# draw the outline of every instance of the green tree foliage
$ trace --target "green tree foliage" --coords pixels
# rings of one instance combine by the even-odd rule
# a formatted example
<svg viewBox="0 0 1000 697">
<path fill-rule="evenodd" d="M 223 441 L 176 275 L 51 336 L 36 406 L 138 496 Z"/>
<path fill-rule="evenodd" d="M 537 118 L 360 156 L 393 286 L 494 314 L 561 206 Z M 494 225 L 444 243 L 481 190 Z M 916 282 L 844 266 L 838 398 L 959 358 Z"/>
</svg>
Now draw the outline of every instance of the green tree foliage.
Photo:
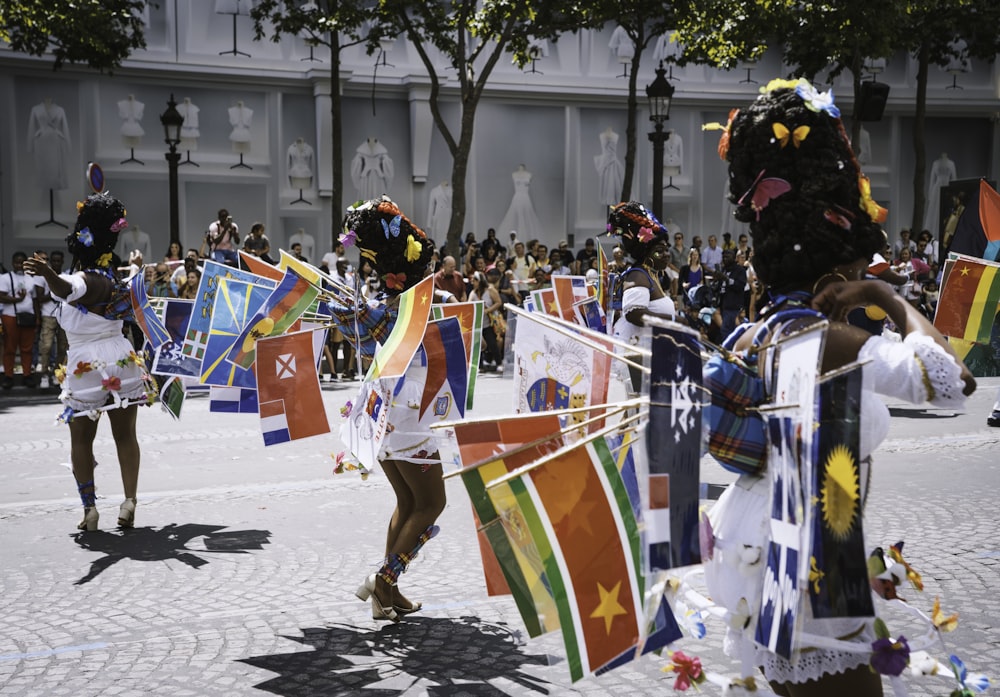
<svg viewBox="0 0 1000 697">
<path fill-rule="evenodd" d="M 340 231 L 341 220 L 338 216 L 343 212 L 343 144 L 342 99 L 337 81 L 340 71 L 340 54 L 343 49 L 362 43 L 361 29 L 365 22 L 371 19 L 373 3 L 348 0 L 321 0 L 303 3 L 296 0 L 259 0 L 251 12 L 257 41 L 263 39 L 270 28 L 272 42 L 280 42 L 284 35 L 308 37 L 306 41 L 315 46 L 329 47 L 331 59 L 330 72 L 334 83 L 331 89 L 331 133 L 332 203 L 335 213 L 331 231 L 331 243 L 335 248 Z"/>
<path fill-rule="evenodd" d="M 380 36 L 403 36 L 413 45 L 427 73 L 429 81 L 429 106 L 434 122 L 452 157 L 453 203 L 446 244 L 450 253 L 457 255 L 467 209 L 466 174 L 474 131 L 476 111 L 485 88 L 499 60 L 506 54 L 512 55 L 515 64 L 523 68 L 531 59 L 528 47 L 532 38 L 555 40 L 560 32 L 567 31 L 578 22 L 574 12 L 557 3 L 538 3 L 527 0 L 380 0 L 377 10 Z M 443 111 L 444 101 L 456 98 L 460 107 L 460 120 L 457 130 L 447 122 Z M 457 88 L 444 84 L 447 78 L 457 80 Z M 369 41 L 376 42 L 379 37 L 372 35 Z M 442 69 L 441 57 L 448 66 Z"/>
<path fill-rule="evenodd" d="M 56 2 L 52 0 L 3 0 L 0 4 L 0 40 L 8 43 L 14 51 L 37 56 L 51 54 L 54 60 L 53 69 L 60 69 L 64 63 L 83 64 L 100 71 L 113 71 L 135 51 L 146 47 L 144 28 L 140 14 L 147 0 L 75 0 L 71 2 Z"/>
</svg>

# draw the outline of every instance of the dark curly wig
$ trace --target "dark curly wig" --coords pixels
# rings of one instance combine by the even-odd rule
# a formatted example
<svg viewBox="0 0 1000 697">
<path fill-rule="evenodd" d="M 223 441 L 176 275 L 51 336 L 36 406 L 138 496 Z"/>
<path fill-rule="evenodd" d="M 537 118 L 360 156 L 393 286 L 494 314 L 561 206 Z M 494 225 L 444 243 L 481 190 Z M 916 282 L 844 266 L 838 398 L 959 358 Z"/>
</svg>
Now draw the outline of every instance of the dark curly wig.
<svg viewBox="0 0 1000 697">
<path fill-rule="evenodd" d="M 637 201 L 628 201 L 612 206 L 608 218 L 607 230 L 609 234 L 620 237 L 623 250 L 637 263 L 641 264 L 656 241 L 661 240 L 669 240 L 669 234 L 663 226 L 643 204 Z"/>
<path fill-rule="evenodd" d="M 356 204 L 348 209 L 343 222 L 344 235 L 340 236 L 346 247 L 356 243 L 362 259 L 368 259 L 382 280 L 384 290 L 391 295 L 398 295 L 422 280 L 435 248 L 423 231 L 412 223 L 386 195 L 378 199 L 374 199 Z"/>
<path fill-rule="evenodd" d="M 877 218 L 884 218 L 884 211 L 873 202 L 867 192 L 868 182 L 863 178 L 831 96 L 817 93 L 806 80 L 773 80 L 750 106 L 735 113 L 720 145 L 720 154 L 729 161 L 730 199 L 736 206 L 735 218 L 749 224 L 753 239 L 755 272 L 768 287 L 778 292 L 809 287 L 836 266 L 862 259 L 869 260 L 882 246 L 884 238 Z"/>
<path fill-rule="evenodd" d="M 67 248 L 73 257 L 72 270 L 99 270 L 105 272 L 113 272 L 119 260 L 113 251 L 117 245 L 120 231 L 127 227 L 125 205 L 105 191 L 105 193 L 89 195 L 86 201 L 77 203 L 78 216 L 74 229 L 66 238 Z"/>
</svg>

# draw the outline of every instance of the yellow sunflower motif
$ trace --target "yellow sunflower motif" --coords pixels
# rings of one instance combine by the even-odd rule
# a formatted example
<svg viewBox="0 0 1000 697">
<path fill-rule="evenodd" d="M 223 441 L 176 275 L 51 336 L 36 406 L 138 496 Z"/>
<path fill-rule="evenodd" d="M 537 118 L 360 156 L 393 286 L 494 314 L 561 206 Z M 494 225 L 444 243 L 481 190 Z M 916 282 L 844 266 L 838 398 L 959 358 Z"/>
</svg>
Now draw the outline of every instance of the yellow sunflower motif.
<svg viewBox="0 0 1000 697">
<path fill-rule="evenodd" d="M 858 468 L 851 452 L 845 445 L 837 445 L 829 454 L 824 465 L 823 482 L 821 489 L 821 504 L 824 523 L 829 531 L 839 540 L 845 540 L 853 529 L 855 520 L 859 517 L 860 486 Z"/>
<path fill-rule="evenodd" d="M 113 254 L 111 252 L 107 252 L 99 257 L 96 262 L 97 266 L 102 267 L 107 267 L 111 262 L 113 258 Z"/>
</svg>

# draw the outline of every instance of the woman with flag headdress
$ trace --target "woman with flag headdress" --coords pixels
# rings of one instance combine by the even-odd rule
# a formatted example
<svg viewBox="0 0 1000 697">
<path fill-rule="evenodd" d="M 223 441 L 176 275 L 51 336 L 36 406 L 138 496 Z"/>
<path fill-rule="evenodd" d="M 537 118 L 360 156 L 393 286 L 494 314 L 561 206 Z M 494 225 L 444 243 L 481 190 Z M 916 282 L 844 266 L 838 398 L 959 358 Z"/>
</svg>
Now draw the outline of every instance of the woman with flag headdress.
<svg viewBox="0 0 1000 697">
<path fill-rule="evenodd" d="M 393 391 L 388 413 L 389 432 L 379 454 L 379 462 L 395 494 L 396 505 L 388 526 L 384 561 L 377 572 L 368 576 L 356 592 L 361 600 L 371 599 L 373 619 L 398 622 L 402 616 L 419 610 L 422 605 L 410 601 L 398 590 L 397 581 L 424 543 L 438 532 L 435 522 L 445 506 L 445 493 L 440 458 L 428 427 L 420 422 L 419 409 L 410 407 L 421 402 L 427 370 L 418 370 L 414 360 Z M 347 246 L 357 246 L 363 259 L 368 259 L 382 283 L 378 293 L 356 299 L 357 306 L 343 311 L 333 308 L 335 322 L 346 336 L 355 337 L 362 356 L 374 356 L 377 342 L 385 342 L 398 318 L 400 296 L 426 277 L 433 254 L 433 245 L 422 230 L 413 224 L 387 196 L 359 202 L 349 208 L 344 220 L 344 232 L 340 239 Z"/>
<path fill-rule="evenodd" d="M 761 321 L 728 337 L 725 344 L 751 361 L 756 353 L 766 358 L 776 353 L 767 349 L 784 329 L 826 319 L 829 323 L 820 363 L 823 374 L 856 362 L 863 364 L 859 425 L 860 444 L 856 486 L 836 493 L 853 502 L 849 519 L 836 518 L 834 508 L 823 510 L 823 524 L 839 532 L 861 516 L 867 492 L 870 454 L 887 434 L 891 415 L 876 393 L 917 403 L 959 408 L 976 387 L 972 375 L 926 318 L 881 280 L 862 280 L 872 256 L 885 244 L 880 224 L 886 212 L 871 199 L 869 186 L 853 153 L 830 92 L 820 93 L 804 79 L 771 81 L 748 108 L 733 111 L 719 145 L 719 155 L 729 163 L 730 200 L 736 205 L 736 219 L 749 224 L 755 252 L 753 265 L 770 301 L 761 312 Z M 878 636 L 873 617 L 818 618 L 806 601 L 789 660 L 754 643 L 762 594 L 770 534 L 769 481 L 766 474 L 745 474 L 724 493 L 709 515 L 715 549 L 705 573 L 711 597 L 728 609 L 732 620 L 725 644 L 727 654 L 761 668 L 778 695 L 882 695 L 880 674 L 898 675 L 905 666 L 906 642 Z M 879 305 L 902 331 L 903 342 L 893 342 L 846 323 L 846 314 L 854 308 L 867 305 Z M 824 581 L 816 569 L 816 585 Z M 779 322 L 769 321 L 787 312 Z"/>
<path fill-rule="evenodd" d="M 137 406 L 151 403 L 155 396 L 155 387 L 147 371 L 142 357 L 122 334 L 123 320 L 133 317 L 128 287 L 118 275 L 115 252 L 120 230 L 127 228 L 126 211 L 122 202 L 107 193 L 90 195 L 85 202 L 78 203 L 78 219 L 66 242 L 73 259 L 70 272 L 58 275 L 41 259 L 30 259 L 25 262 L 25 272 L 45 278 L 54 298 L 60 301 L 58 324 L 66 331 L 69 346 L 66 366 L 58 368 L 55 375 L 63 387 L 59 398 L 67 407 L 60 418 L 70 424 L 72 468 L 84 508 L 84 516 L 77 528 L 92 532 L 98 528 L 99 515 L 96 506 L 93 445 L 101 412 L 107 410 L 118 455 L 125 496 L 119 510 L 118 525 L 129 529 L 134 526 L 140 454 L 136 431 Z M 137 254 L 131 263 L 141 268 L 142 258 Z"/>
<path fill-rule="evenodd" d="M 622 272 L 620 280 L 623 289 L 621 315 L 614 326 L 614 337 L 620 341 L 632 345 L 639 345 L 644 327 L 643 317 L 650 315 L 675 320 L 675 304 L 660 284 L 660 277 L 670 263 L 669 235 L 665 228 L 643 204 L 637 201 L 628 201 L 612 206 L 608 218 L 607 229 L 608 233 L 620 238 L 623 250 L 631 259 L 631 264 Z M 641 372 L 634 366 L 629 366 L 633 392 L 639 393 L 641 387 Z"/>
</svg>

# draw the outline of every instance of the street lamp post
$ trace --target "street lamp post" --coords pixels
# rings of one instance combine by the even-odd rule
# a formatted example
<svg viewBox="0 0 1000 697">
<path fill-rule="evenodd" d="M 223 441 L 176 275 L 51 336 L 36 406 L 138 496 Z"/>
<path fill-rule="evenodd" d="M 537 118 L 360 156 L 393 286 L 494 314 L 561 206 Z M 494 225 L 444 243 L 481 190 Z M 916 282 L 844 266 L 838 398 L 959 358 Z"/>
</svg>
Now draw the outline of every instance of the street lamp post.
<svg viewBox="0 0 1000 697">
<path fill-rule="evenodd" d="M 169 147 L 169 151 L 165 155 L 168 165 L 170 243 L 176 242 L 180 244 L 179 230 L 178 191 L 178 167 L 181 155 L 177 152 L 177 147 L 180 142 L 180 131 L 185 118 L 178 112 L 173 94 L 171 94 L 166 111 L 159 117 L 165 133 L 165 141 Z"/>
<path fill-rule="evenodd" d="M 648 134 L 649 139 L 653 144 L 653 171 L 652 186 L 653 190 L 652 209 L 655 216 L 658 220 L 662 220 L 663 214 L 663 178 L 664 146 L 666 138 L 663 123 L 668 120 L 671 102 L 675 89 L 665 77 L 666 73 L 662 60 L 655 72 L 657 77 L 646 88 L 650 112 L 650 120 L 654 122 L 654 131 Z"/>
</svg>

